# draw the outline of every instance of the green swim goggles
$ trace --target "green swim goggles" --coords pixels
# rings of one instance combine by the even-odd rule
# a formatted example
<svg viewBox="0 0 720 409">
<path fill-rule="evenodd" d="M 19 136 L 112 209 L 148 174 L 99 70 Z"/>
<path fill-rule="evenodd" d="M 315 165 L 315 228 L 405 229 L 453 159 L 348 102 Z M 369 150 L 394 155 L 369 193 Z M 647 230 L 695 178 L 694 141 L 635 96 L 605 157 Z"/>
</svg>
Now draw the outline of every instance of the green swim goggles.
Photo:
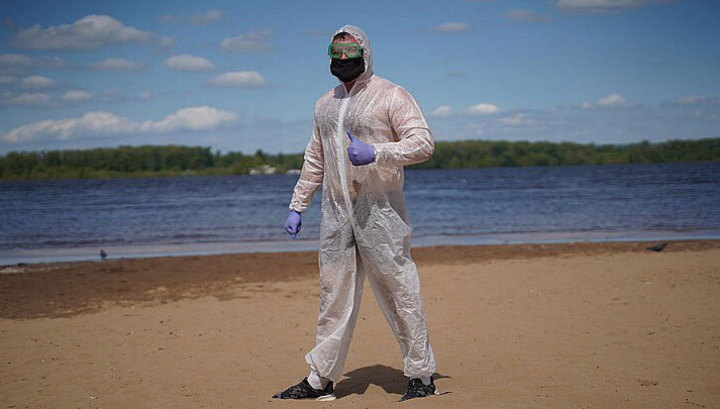
<svg viewBox="0 0 720 409">
<path fill-rule="evenodd" d="M 336 59 L 340 59 L 343 54 L 349 59 L 358 58 L 362 57 L 363 51 L 359 44 L 353 43 L 331 43 L 328 47 L 328 54 L 331 58 Z"/>
</svg>

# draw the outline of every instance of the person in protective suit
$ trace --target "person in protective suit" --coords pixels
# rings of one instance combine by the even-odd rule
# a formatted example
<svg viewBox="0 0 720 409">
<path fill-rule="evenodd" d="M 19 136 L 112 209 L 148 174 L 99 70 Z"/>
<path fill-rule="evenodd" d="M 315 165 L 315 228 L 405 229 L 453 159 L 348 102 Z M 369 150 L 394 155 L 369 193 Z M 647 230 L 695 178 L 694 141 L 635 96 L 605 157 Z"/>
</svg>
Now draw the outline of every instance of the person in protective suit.
<svg viewBox="0 0 720 409">
<path fill-rule="evenodd" d="M 400 401 L 437 394 L 433 379 L 435 364 L 423 309 L 417 270 L 410 254 L 411 229 L 403 196 L 404 166 L 423 162 L 431 158 L 434 148 L 433 137 L 419 106 L 404 88 L 373 74 L 370 42 L 365 32 L 356 26 L 346 25 L 336 32 L 329 47 L 330 70 L 342 83 L 320 97 L 315 106 L 313 132 L 304 154 L 304 164 L 293 194 L 285 229 L 293 238 L 300 232 L 301 214 L 310 204 L 317 189 L 322 186 L 321 220 L 319 254 L 320 280 L 320 311 L 317 323 L 316 345 L 306 356 L 311 374 L 301 382 L 273 396 L 284 399 L 315 398 L 321 400 L 334 400 L 333 385 L 340 378 L 359 311 L 364 280 L 367 275 L 378 302 L 400 346 L 404 364 L 404 375 L 410 378 L 407 391 Z"/>
</svg>

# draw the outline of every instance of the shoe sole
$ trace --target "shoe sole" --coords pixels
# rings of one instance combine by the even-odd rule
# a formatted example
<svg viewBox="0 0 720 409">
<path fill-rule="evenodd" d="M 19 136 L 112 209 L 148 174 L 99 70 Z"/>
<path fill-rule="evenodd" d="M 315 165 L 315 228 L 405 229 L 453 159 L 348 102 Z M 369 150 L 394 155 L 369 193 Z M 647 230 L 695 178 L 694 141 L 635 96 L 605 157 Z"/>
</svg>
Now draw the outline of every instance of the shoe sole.
<svg viewBox="0 0 720 409">
<path fill-rule="evenodd" d="M 336 396 L 333 394 L 329 394 L 331 395 L 326 395 L 316 398 L 316 401 L 332 401 L 336 400 Z"/>
</svg>

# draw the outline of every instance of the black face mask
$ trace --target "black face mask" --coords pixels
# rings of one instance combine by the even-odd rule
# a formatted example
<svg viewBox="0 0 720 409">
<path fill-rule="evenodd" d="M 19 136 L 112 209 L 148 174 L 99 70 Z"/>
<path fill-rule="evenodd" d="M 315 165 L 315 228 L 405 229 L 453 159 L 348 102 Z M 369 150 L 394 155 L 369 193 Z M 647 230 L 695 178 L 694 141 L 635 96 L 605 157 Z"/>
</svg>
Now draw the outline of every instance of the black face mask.
<svg viewBox="0 0 720 409">
<path fill-rule="evenodd" d="M 331 66 L 331 73 L 341 81 L 345 83 L 351 82 L 358 78 L 365 70 L 364 59 L 362 58 L 340 59 L 332 59 Z"/>
</svg>

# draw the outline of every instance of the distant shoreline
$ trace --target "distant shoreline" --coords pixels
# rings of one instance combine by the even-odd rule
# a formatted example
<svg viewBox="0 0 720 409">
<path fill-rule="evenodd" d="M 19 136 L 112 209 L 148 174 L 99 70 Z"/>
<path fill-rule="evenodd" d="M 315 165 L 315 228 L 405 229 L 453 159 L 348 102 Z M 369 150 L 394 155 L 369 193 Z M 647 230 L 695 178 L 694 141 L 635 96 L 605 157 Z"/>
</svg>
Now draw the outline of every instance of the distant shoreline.
<svg viewBox="0 0 720 409">
<path fill-rule="evenodd" d="M 0 267 L 8 267 L 17 265 L 93 261 L 100 260 L 99 252 L 101 248 L 107 252 L 109 260 L 167 257 L 183 257 L 208 256 L 226 254 L 273 254 L 307 252 L 315 252 L 319 249 L 317 239 L 288 240 L 168 244 L 162 243 L 153 244 L 143 243 L 122 246 L 112 245 L 103 245 L 0 250 Z M 562 246 L 604 244 L 621 246 L 626 243 L 675 242 L 701 241 L 706 242 L 720 242 L 720 230 L 716 229 L 682 231 L 640 231 L 610 232 L 604 231 L 499 233 L 470 235 L 435 235 L 414 237 L 412 241 L 413 249 L 460 246 L 465 247 L 475 246 L 481 247 L 525 245 L 532 246 Z"/>
<path fill-rule="evenodd" d="M 245 154 L 241 152 L 213 153 L 210 147 L 192 147 L 172 145 L 145 145 L 136 147 L 128 146 L 79 150 L 67 150 L 12 152 L 0 156 L 0 181 L 84 179 L 145 178 L 156 177 L 297 174 L 303 163 L 302 153 L 284 154 L 269 154 L 259 150 L 253 154 Z M 437 142 L 432 160 L 408 168 L 415 169 L 459 169 L 513 167 L 534 167 L 580 165 L 711 162 L 720 161 L 720 137 L 695 140 L 672 140 L 659 143 L 642 142 L 625 145 L 607 145 L 516 141 L 518 142 L 479 140 L 446 142 Z"/>
</svg>

